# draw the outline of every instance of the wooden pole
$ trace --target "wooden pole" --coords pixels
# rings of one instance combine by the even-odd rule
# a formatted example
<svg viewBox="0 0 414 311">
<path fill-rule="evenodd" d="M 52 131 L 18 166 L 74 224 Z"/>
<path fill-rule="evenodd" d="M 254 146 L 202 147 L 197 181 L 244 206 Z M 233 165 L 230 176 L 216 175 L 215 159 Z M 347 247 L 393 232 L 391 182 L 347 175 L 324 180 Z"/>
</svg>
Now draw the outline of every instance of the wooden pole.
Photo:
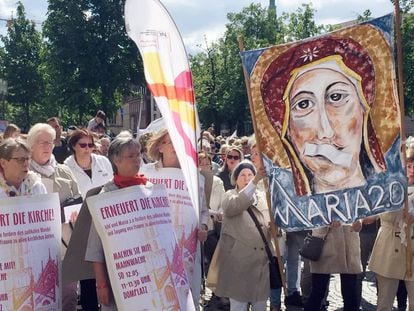
<svg viewBox="0 0 414 311">
<path fill-rule="evenodd" d="M 269 214 L 271 220 L 270 227 L 271 231 L 271 235 L 274 241 L 277 259 L 283 287 L 285 296 L 287 296 L 286 280 L 283 267 L 282 259 L 277 236 L 278 228 L 275 223 L 271 208 L 271 201 L 270 194 L 268 188 L 268 183 L 266 178 L 264 181 L 266 192 L 266 197 Z M 256 145 L 258 149 L 260 156 L 261 165 L 264 166 L 261 149 L 261 142 L 259 139 L 255 117 L 254 107 L 253 105 L 249 78 L 246 70 L 243 65 L 243 70 L 246 87 L 249 105 L 252 118 L 254 133 L 256 140 Z M 244 43 L 242 35 L 238 36 L 239 50 L 244 52 Z"/>
<path fill-rule="evenodd" d="M 402 153 L 403 163 L 406 164 L 406 141 L 405 143 L 406 135 L 404 118 L 405 116 L 404 98 L 403 73 L 403 54 L 402 50 L 401 27 L 401 16 L 400 11 L 399 0 L 395 0 L 395 26 L 396 36 L 397 58 L 397 68 L 398 90 L 398 94 L 400 106 L 401 126 L 401 149 Z M 404 208 L 403 212 L 407 225 L 405 229 L 407 243 L 406 250 L 406 273 L 408 277 L 412 276 L 412 257 L 411 228 L 411 222 L 407 221 L 410 219 L 408 211 L 408 202 L 406 197 L 404 204 Z"/>
</svg>

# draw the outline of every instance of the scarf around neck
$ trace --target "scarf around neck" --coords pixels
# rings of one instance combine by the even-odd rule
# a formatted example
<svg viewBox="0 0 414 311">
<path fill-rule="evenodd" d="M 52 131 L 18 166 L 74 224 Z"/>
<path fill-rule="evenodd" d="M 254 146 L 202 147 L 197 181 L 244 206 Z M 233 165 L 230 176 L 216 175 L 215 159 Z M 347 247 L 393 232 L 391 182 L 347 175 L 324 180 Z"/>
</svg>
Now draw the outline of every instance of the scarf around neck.
<svg viewBox="0 0 414 311">
<path fill-rule="evenodd" d="M 113 180 L 116 186 L 117 186 L 122 189 L 123 188 L 136 185 L 146 185 L 147 179 L 144 175 L 142 175 L 136 174 L 135 176 L 131 177 L 127 177 L 121 176 L 117 174 L 114 174 L 114 176 Z"/>
<path fill-rule="evenodd" d="M 30 195 L 32 194 L 33 187 L 36 183 L 40 182 L 40 176 L 34 172 L 30 171 L 29 171 L 26 177 L 22 182 L 19 187 L 20 188 L 17 188 L 6 181 L 4 177 L 3 173 L 0 173 L 0 187 L 2 192 L 3 192 L 9 197 L 19 196 Z"/>
<path fill-rule="evenodd" d="M 52 176 L 55 172 L 56 166 L 57 166 L 57 162 L 55 159 L 54 155 L 52 154 L 49 160 L 46 164 L 42 165 L 38 164 L 36 161 L 32 160 L 30 162 L 30 169 L 33 171 L 37 172 L 42 175 L 48 177 Z"/>
</svg>

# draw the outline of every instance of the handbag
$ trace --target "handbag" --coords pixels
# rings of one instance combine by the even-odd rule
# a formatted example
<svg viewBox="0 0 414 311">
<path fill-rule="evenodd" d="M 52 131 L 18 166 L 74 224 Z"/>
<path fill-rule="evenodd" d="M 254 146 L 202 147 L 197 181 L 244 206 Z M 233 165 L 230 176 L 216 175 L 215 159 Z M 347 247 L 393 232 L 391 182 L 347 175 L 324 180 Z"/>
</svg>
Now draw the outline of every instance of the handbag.
<svg viewBox="0 0 414 311">
<path fill-rule="evenodd" d="M 264 243 L 266 252 L 269 260 L 269 268 L 270 288 L 273 289 L 278 289 L 282 287 L 282 281 L 279 267 L 278 262 L 276 257 L 272 255 L 272 254 L 269 247 L 268 242 L 261 228 L 261 226 L 253 212 L 250 207 L 247 210 L 247 211 L 255 224 Z"/>
<path fill-rule="evenodd" d="M 330 230 L 330 227 L 324 237 L 318 237 L 314 236 L 310 233 L 308 233 L 304 240 L 304 244 L 303 245 L 301 249 L 300 247 L 299 254 L 304 258 L 313 261 L 318 261 L 320 258 L 326 238 Z"/>
</svg>

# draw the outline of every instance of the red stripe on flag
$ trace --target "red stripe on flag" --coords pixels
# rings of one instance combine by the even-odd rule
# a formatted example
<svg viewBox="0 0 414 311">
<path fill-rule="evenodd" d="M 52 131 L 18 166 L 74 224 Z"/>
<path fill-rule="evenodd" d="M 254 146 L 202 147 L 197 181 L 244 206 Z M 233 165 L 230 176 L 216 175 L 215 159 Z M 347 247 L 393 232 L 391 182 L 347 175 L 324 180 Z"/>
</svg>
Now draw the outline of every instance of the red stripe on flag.
<svg viewBox="0 0 414 311">
<path fill-rule="evenodd" d="M 191 72 L 187 70 L 182 72 L 178 74 L 174 81 L 174 86 L 168 86 L 164 83 L 156 83 L 148 84 L 148 85 L 154 97 L 165 97 L 170 100 L 174 100 L 175 99 L 179 101 L 184 101 L 194 105 L 194 96 Z"/>
<path fill-rule="evenodd" d="M 186 134 L 182 126 L 182 122 L 179 114 L 175 112 L 172 112 L 172 117 L 177 130 L 179 134 L 182 138 L 184 142 L 184 147 L 187 155 L 193 160 L 196 167 L 198 166 L 197 155 L 196 151 L 192 144 L 191 145 L 191 140 Z"/>
<path fill-rule="evenodd" d="M 169 100 L 175 100 L 187 102 L 192 105 L 194 105 L 193 99 L 194 97 L 193 91 L 185 88 L 181 88 L 173 86 L 166 86 L 165 84 L 159 83 L 155 83 L 157 84 L 148 84 L 148 86 L 151 92 L 154 97 L 165 97 Z"/>
</svg>

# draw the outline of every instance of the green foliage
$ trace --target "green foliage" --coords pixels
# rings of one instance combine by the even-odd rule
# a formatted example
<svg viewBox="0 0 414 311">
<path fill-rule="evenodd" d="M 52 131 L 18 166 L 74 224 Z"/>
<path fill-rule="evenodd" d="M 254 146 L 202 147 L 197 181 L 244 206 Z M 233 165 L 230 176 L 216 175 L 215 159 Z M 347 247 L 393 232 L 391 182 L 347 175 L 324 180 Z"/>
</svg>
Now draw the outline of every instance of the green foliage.
<svg viewBox="0 0 414 311">
<path fill-rule="evenodd" d="M 403 0 L 399 1 L 400 10 L 404 13 L 408 13 L 413 7 L 414 9 L 414 0 Z M 395 0 L 391 0 L 391 1 L 395 6 Z"/>
<path fill-rule="evenodd" d="M 277 19 L 274 11 L 263 7 L 259 4 L 252 4 L 238 13 L 231 13 L 227 14 L 228 21 L 223 38 L 210 45 L 206 43 L 205 51 L 190 57 L 190 62 L 194 79 L 194 86 L 201 119 L 206 128 L 212 123 L 219 124 L 226 123 L 233 131 L 237 126 L 239 135 L 244 133 L 244 123 L 250 121 L 250 112 L 242 68 L 239 54 L 238 37 L 243 36 L 245 50 L 261 48 L 291 40 L 296 40 L 321 33 L 325 28 L 316 25 L 313 19 L 315 10 L 309 5 L 303 5 L 293 14 L 283 14 Z"/>
<path fill-rule="evenodd" d="M 361 14 L 363 15 L 358 14 L 357 19 L 357 23 L 358 23 L 362 22 L 367 21 L 372 18 L 372 12 L 368 9 L 366 10 Z"/>
<path fill-rule="evenodd" d="M 47 48 L 45 52 L 45 73 L 48 84 L 48 96 L 49 100 L 65 110 L 70 114 L 77 113 L 77 121 L 67 117 L 69 123 L 83 124 L 89 116 L 94 115 L 97 109 L 102 109 L 109 115 L 115 112 L 121 103 L 113 97 L 120 92 L 127 96 L 131 85 L 143 84 L 142 68 L 137 49 L 126 33 L 123 18 L 123 9 L 124 1 L 110 0 L 105 1 L 97 0 L 73 0 L 69 1 L 61 0 L 49 0 L 48 17 L 44 25 L 44 34 L 47 39 Z"/>
<path fill-rule="evenodd" d="M 324 31 L 324 26 L 317 26 L 314 20 L 315 8 L 314 10 L 311 3 L 309 4 L 303 4 L 293 13 L 283 13 L 282 17 L 285 22 L 284 27 L 285 37 L 285 41 L 296 41 L 317 35 Z"/>
<path fill-rule="evenodd" d="M 6 35 L 1 37 L 4 47 L 0 56 L 2 57 L 1 65 L 4 76 L 8 83 L 8 92 L 7 99 L 9 107 L 13 107 L 12 114 L 7 116 L 10 120 L 19 124 L 26 131 L 31 123 L 31 115 L 30 110 L 39 108 L 44 90 L 44 83 L 40 72 L 41 62 L 40 54 L 42 45 L 40 32 L 36 31 L 34 23 L 26 19 L 24 5 L 20 2 L 17 3 L 16 18 L 11 21 Z"/>
<path fill-rule="evenodd" d="M 406 114 L 414 115 L 414 13 L 408 13 L 403 15 L 402 26 L 402 37 L 403 59 L 404 90 L 404 101 Z"/>
</svg>

